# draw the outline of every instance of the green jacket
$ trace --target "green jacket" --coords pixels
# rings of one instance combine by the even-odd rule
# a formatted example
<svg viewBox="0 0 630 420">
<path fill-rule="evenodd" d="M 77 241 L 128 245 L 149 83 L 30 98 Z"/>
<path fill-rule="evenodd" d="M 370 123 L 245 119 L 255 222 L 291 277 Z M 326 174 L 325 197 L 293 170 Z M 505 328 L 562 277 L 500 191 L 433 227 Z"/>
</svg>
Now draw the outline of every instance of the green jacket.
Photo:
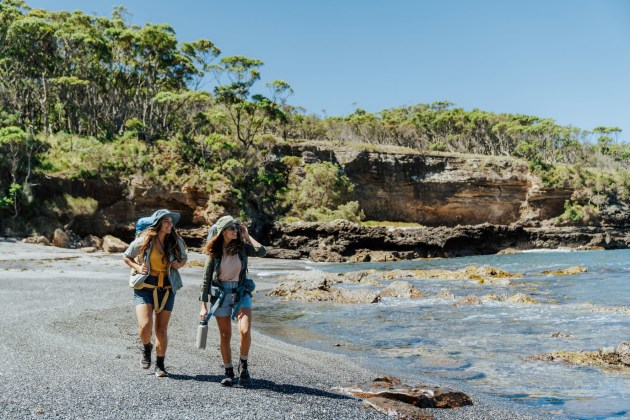
<svg viewBox="0 0 630 420">
<path fill-rule="evenodd" d="M 204 275 L 199 300 L 205 302 L 209 301 L 210 290 L 211 286 L 217 287 L 221 288 L 221 282 L 219 279 L 221 258 L 217 258 L 213 259 L 209 256 L 207 256 L 204 268 Z M 262 246 L 257 249 L 250 243 L 246 242 L 244 247 L 238 254 L 242 265 L 239 277 L 239 286 L 245 283 L 247 272 L 247 266 L 248 256 L 263 257 L 267 252 L 266 248 Z"/>
</svg>

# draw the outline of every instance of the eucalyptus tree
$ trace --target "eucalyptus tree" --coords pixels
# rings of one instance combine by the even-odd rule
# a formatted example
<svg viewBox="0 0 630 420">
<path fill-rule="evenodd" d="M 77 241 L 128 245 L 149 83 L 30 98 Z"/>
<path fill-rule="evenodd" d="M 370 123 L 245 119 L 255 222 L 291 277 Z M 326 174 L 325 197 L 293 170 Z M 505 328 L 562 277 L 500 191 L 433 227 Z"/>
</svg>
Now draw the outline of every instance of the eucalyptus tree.
<svg viewBox="0 0 630 420">
<path fill-rule="evenodd" d="M 18 216 L 20 208 L 24 201 L 31 201 L 31 188 L 30 179 L 39 154 L 45 146 L 31 134 L 15 126 L 0 127 L 0 214 L 8 208 L 11 210 L 14 219 Z"/>
<path fill-rule="evenodd" d="M 52 12 L 39 9 L 31 9 L 22 1 L 4 0 L 0 6 L 0 107 L 17 111 L 22 126 L 50 132 L 65 131 L 108 138 L 122 133 L 129 121 L 140 121 L 139 135 L 150 140 L 171 135 L 181 127 L 189 128 L 187 118 L 190 110 L 199 110 L 201 102 L 210 105 L 210 95 L 190 94 L 209 69 L 210 61 L 221 52 L 210 41 L 202 40 L 179 44 L 171 26 L 148 24 L 142 27 L 131 25 L 124 19 L 124 8 L 116 9 L 111 18 L 90 16 L 82 12 Z"/>
<path fill-rule="evenodd" d="M 283 122 L 287 120 L 285 113 L 281 109 L 280 104 L 294 92 L 288 83 L 280 80 L 276 80 L 267 84 L 270 91 L 269 97 L 251 92 L 253 87 L 260 78 L 260 68 L 263 64 L 262 60 L 253 59 L 242 56 L 229 56 L 221 59 L 219 64 L 213 66 L 214 73 L 218 84 L 214 90 L 216 101 L 224 107 L 234 130 L 235 138 L 247 149 L 253 145 L 257 137 L 269 122 L 274 121 Z"/>
</svg>

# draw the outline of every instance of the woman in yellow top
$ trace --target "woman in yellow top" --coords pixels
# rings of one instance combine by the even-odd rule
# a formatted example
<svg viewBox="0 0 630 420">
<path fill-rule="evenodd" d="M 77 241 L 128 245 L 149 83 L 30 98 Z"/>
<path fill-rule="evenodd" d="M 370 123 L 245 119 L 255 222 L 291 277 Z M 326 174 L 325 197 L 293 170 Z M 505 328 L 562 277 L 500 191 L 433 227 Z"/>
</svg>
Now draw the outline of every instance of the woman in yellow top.
<svg viewBox="0 0 630 420">
<path fill-rule="evenodd" d="M 175 293 L 183 286 L 178 270 L 185 265 L 187 260 L 186 247 L 183 240 L 177 233 L 174 226 L 181 216 L 177 213 L 163 209 L 155 212 L 151 217 L 153 221 L 130 245 L 124 254 L 123 261 L 132 269 L 132 273 L 148 275 L 143 282 L 133 286 L 133 292 L 138 324 L 139 335 L 143 345 L 141 364 L 143 368 L 148 369 L 151 363 L 153 323 L 155 323 L 156 353 L 155 375 L 159 377 L 169 376 L 165 368 L 164 361 L 168 342 L 167 329 L 174 303 Z"/>
</svg>

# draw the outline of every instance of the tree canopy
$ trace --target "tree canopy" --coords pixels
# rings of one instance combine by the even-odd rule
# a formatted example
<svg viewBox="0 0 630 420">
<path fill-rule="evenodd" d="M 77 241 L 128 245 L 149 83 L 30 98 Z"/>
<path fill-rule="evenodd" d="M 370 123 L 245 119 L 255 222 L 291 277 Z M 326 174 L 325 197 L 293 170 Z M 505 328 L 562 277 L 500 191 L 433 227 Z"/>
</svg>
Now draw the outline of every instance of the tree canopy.
<svg viewBox="0 0 630 420">
<path fill-rule="evenodd" d="M 127 18 L 129 12 L 117 6 L 110 17 L 95 17 L 80 11 L 50 11 L 30 8 L 23 0 L 0 0 L 0 212 L 10 211 L 15 216 L 29 201 L 29 181 L 34 171 L 65 173 L 80 177 L 122 178 L 139 174 L 165 184 L 191 184 L 211 190 L 217 182 L 231 186 L 232 192 L 252 212 L 265 215 L 267 221 L 285 215 L 300 217 L 331 217 L 338 207 L 358 218 L 361 209 L 348 205 L 347 199 L 329 198 L 350 190 L 341 167 L 275 164 L 265 158 L 275 143 L 295 141 L 327 141 L 335 144 L 394 145 L 422 151 L 507 156 L 525 159 L 548 185 L 579 187 L 592 191 L 580 199 L 592 203 L 594 197 L 611 191 L 628 196 L 627 171 L 630 165 L 630 146 L 621 140 L 620 128 L 599 126 L 590 131 L 556 124 L 552 119 L 529 115 L 496 113 L 475 109 L 468 111 L 448 101 L 397 107 L 373 113 L 359 108 L 347 116 L 317 116 L 287 102 L 294 90 L 282 79 L 261 84 L 263 61 L 238 55 L 222 56 L 222 50 L 208 39 L 180 43 L 173 28 L 166 24 L 132 25 Z M 586 167 L 609 172 L 611 176 L 591 176 Z M 305 188 L 330 194 L 302 194 Z M 171 162 L 167 168 L 158 156 L 168 156 Z"/>
</svg>

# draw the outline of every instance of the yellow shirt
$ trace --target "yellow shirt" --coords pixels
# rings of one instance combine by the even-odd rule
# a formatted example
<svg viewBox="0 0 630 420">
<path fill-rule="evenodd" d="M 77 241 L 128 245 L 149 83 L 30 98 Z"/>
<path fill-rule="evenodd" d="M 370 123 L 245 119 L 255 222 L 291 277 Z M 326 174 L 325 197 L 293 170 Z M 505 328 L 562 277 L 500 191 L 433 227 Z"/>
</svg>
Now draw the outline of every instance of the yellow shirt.
<svg viewBox="0 0 630 420">
<path fill-rule="evenodd" d="M 154 244 L 150 255 L 150 259 L 151 275 L 158 277 L 158 287 L 164 287 L 164 278 L 167 274 L 166 271 L 167 265 L 162 253 L 158 251 Z"/>
<path fill-rule="evenodd" d="M 150 263 L 151 271 L 159 272 L 162 271 L 166 272 L 166 262 L 162 253 L 159 252 L 155 246 L 153 246 L 150 256 Z"/>
</svg>

